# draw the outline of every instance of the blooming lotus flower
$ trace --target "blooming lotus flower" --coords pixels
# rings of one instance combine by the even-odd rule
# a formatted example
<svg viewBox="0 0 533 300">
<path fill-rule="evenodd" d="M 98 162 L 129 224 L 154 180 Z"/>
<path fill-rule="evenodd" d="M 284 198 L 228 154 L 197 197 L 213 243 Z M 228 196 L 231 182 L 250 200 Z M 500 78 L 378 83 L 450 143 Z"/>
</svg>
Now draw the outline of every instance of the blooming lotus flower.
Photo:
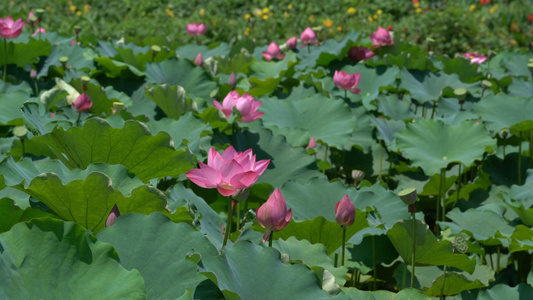
<svg viewBox="0 0 533 300">
<path fill-rule="evenodd" d="M 25 24 L 25 22 L 21 19 L 16 20 L 18 21 L 13 21 L 12 17 L 10 16 L 9 16 L 4 19 L 0 18 L 0 37 L 5 38 L 17 38 L 20 34 Z"/>
<path fill-rule="evenodd" d="M 291 37 L 291 38 L 287 40 L 286 45 L 287 49 L 292 50 L 296 49 L 297 43 L 297 38 L 295 37 Z"/>
<path fill-rule="evenodd" d="M 194 23 L 192 24 L 188 24 L 186 28 L 188 34 L 193 35 L 202 35 L 206 32 L 207 28 L 207 27 L 205 24 L 201 23 Z"/>
<path fill-rule="evenodd" d="M 300 37 L 301 43 L 302 43 L 302 47 L 304 47 L 309 44 L 317 45 L 318 43 L 315 32 L 309 27 L 307 27 L 302 33 Z"/>
<path fill-rule="evenodd" d="M 238 152 L 230 145 L 221 155 L 213 148 L 209 149 L 207 165 L 199 161 L 200 168 L 188 171 L 186 175 L 190 180 L 199 186 L 205 188 L 217 188 L 218 192 L 224 196 L 232 196 L 240 190 L 250 187 L 256 182 L 258 178 L 266 169 L 270 161 L 266 160 L 256 161 L 256 156 L 252 154 L 252 149 L 242 152 Z"/>
<path fill-rule="evenodd" d="M 221 105 L 219 101 L 214 100 L 213 104 L 218 110 L 222 111 L 227 119 L 229 119 L 233 111 L 233 107 L 236 107 L 240 113 L 242 117 L 239 121 L 246 123 L 252 122 L 260 117 L 265 113 L 261 112 L 257 112 L 257 110 L 263 101 L 253 101 L 256 99 L 250 95 L 245 92 L 241 97 L 237 91 L 232 91 L 228 93 L 222 103 Z"/>
<path fill-rule="evenodd" d="M 111 211 L 106 220 L 106 227 L 109 227 L 113 225 L 118 217 L 121 215 L 119 210 L 116 204 L 115 204 Z"/>
<path fill-rule="evenodd" d="M 92 107 L 93 103 L 90 99 L 89 96 L 85 93 L 84 93 L 77 97 L 77 98 L 72 104 L 73 108 L 77 110 L 79 112 L 86 112 Z"/>
<path fill-rule="evenodd" d="M 380 27 L 374 32 L 376 33 L 370 34 L 370 36 L 371 40 L 375 47 L 385 46 L 389 45 L 393 45 L 394 43 L 391 39 L 390 33 L 385 28 L 381 27 Z"/>
<path fill-rule="evenodd" d="M 464 58 L 469 59 L 471 63 L 476 64 L 480 64 L 486 61 L 487 57 L 483 54 L 478 54 L 474 52 L 469 52 L 462 55 Z"/>
<path fill-rule="evenodd" d="M 352 225 L 354 222 L 356 213 L 355 208 L 348 195 L 344 195 L 343 199 L 336 204 L 335 209 L 335 218 L 337 223 L 344 227 Z"/>
<path fill-rule="evenodd" d="M 307 147 L 306 146 L 306 150 L 316 148 L 317 146 L 317 142 L 315 137 L 313 135 L 310 140 Z"/>
<path fill-rule="evenodd" d="M 284 55 L 282 55 L 279 47 L 275 42 L 271 42 L 267 50 L 267 51 L 262 52 L 263 57 L 268 61 L 270 61 L 274 58 L 282 59 L 286 56 Z"/>
<path fill-rule="evenodd" d="M 334 75 L 333 80 L 336 86 L 341 89 L 348 90 L 354 94 L 358 94 L 362 91 L 356 87 L 359 84 L 360 78 L 360 73 L 349 74 L 344 71 L 340 72 L 336 70 Z"/>
<path fill-rule="evenodd" d="M 45 34 L 46 32 L 46 30 L 44 28 L 40 27 L 31 35 L 34 37 L 40 33 Z"/>
<path fill-rule="evenodd" d="M 201 53 L 199 53 L 195 59 L 194 61 L 195 65 L 200 66 L 204 65 L 203 64 L 203 58 Z"/>
<path fill-rule="evenodd" d="M 370 49 L 365 47 L 361 47 L 355 46 L 350 49 L 348 53 L 348 57 L 352 60 L 356 61 L 367 60 L 375 56 L 375 53 Z"/>
<path fill-rule="evenodd" d="M 278 187 L 272 194 L 267 201 L 267 202 L 257 209 L 256 217 L 259 223 L 263 228 L 267 229 L 263 237 L 263 242 L 269 239 L 270 235 L 272 231 L 279 231 L 285 227 L 290 221 L 292 217 L 292 209 L 287 210 L 287 209 L 285 200 Z"/>
<path fill-rule="evenodd" d="M 234 72 L 232 72 L 228 80 L 228 85 L 233 88 L 234 87 L 236 86 L 237 82 L 237 80 Z"/>
</svg>

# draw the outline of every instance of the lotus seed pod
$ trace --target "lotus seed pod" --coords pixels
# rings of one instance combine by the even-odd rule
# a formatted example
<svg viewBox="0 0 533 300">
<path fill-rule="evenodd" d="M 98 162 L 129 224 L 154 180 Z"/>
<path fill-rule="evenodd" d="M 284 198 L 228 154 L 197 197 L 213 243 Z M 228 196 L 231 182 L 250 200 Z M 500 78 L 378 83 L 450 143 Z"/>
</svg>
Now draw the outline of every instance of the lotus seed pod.
<svg viewBox="0 0 533 300">
<path fill-rule="evenodd" d="M 357 186 L 365 177 L 365 173 L 363 171 L 359 170 L 353 170 L 352 173 L 352 177 L 354 180 L 354 186 Z"/>
<path fill-rule="evenodd" d="M 157 53 L 161 51 L 161 47 L 157 45 L 153 45 L 152 44 L 151 49 L 154 53 Z"/>
<path fill-rule="evenodd" d="M 81 27 L 77 26 L 75 26 L 74 29 L 76 35 L 80 35 L 79 34 L 81 31 L 82 30 Z"/>
<path fill-rule="evenodd" d="M 486 80 L 482 80 L 482 85 L 484 88 L 488 88 L 492 87 L 492 83 L 490 81 Z"/>
<path fill-rule="evenodd" d="M 452 241 L 452 243 L 456 251 L 463 254 L 467 252 L 468 248 L 468 244 L 465 238 L 462 237 L 464 236 L 458 235 Z"/>
<path fill-rule="evenodd" d="M 66 64 L 66 61 L 67 63 L 69 58 L 66 56 L 61 56 L 59 59 L 59 60 L 62 64 Z"/>
<path fill-rule="evenodd" d="M 417 193 L 416 188 L 406 188 L 408 189 L 404 189 L 399 192 L 398 195 L 401 199 L 406 205 L 410 205 L 414 204 L 417 200 Z"/>
<path fill-rule="evenodd" d="M 15 128 L 14 126 L 13 133 L 14 135 L 20 138 L 24 138 L 27 134 L 28 133 L 28 129 L 24 126 L 16 126 Z"/>
<path fill-rule="evenodd" d="M 507 138 L 509 134 L 509 130 L 507 129 L 503 129 L 505 130 L 501 130 L 499 133 L 499 134 L 502 139 L 506 139 Z"/>
<path fill-rule="evenodd" d="M 530 60 L 528 64 L 527 65 L 529 70 L 533 75 L 533 61 Z"/>
<path fill-rule="evenodd" d="M 457 97 L 459 101 L 464 101 L 466 97 L 467 91 L 465 88 L 458 88 L 454 90 L 454 93 L 456 97 Z"/>
<path fill-rule="evenodd" d="M 35 10 L 35 14 L 39 19 L 40 20 L 41 20 L 45 12 L 45 10 L 41 8 L 39 8 Z"/>
</svg>

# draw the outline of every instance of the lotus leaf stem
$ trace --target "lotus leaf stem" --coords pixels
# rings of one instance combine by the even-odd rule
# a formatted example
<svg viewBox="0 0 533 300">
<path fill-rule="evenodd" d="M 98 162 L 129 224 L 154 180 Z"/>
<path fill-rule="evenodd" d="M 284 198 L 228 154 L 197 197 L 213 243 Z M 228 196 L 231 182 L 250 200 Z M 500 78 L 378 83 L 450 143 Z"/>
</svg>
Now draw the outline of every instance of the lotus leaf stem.
<svg viewBox="0 0 533 300">
<path fill-rule="evenodd" d="M 437 105 L 437 101 L 434 101 L 433 104 L 432 112 L 431 117 L 432 120 L 434 117 Z"/>
<path fill-rule="evenodd" d="M 443 277 L 441 290 L 441 294 L 440 299 L 445 299 L 444 290 L 445 285 L 446 273 L 447 269 L 446 271 L 447 266 L 445 265 L 444 264 Z"/>
<path fill-rule="evenodd" d="M 8 39 L 4 38 L 4 45 L 5 59 L 4 68 L 3 77 L 3 81 L 6 82 L 8 58 L 7 45 L 7 40 Z"/>
<path fill-rule="evenodd" d="M 239 230 L 240 226 L 240 203 L 237 203 L 236 208 L 236 229 Z"/>
<path fill-rule="evenodd" d="M 501 250 L 500 246 L 497 246 L 497 255 L 496 270 L 496 274 L 499 274 L 500 266 L 500 260 Z"/>
<path fill-rule="evenodd" d="M 341 262 L 341 266 L 344 266 L 345 258 L 345 251 L 346 233 L 346 226 L 342 226 L 343 233 L 342 240 L 342 247 Z"/>
<path fill-rule="evenodd" d="M 377 272 L 376 255 L 376 251 L 375 236 L 372 236 L 373 257 L 373 274 L 374 278 L 373 283 L 373 290 L 376 291 L 377 289 Z"/>
<path fill-rule="evenodd" d="M 411 288 L 414 288 L 415 272 L 415 261 L 416 241 L 416 225 L 415 212 L 411 212 L 413 225 L 413 245 L 412 254 L 412 258 L 411 281 Z"/>
<path fill-rule="evenodd" d="M 228 208 L 227 223 L 224 234 L 223 246 L 224 248 L 227 244 L 228 239 L 231 232 L 232 221 L 233 209 L 232 201 L 231 197 L 228 197 Z"/>
<path fill-rule="evenodd" d="M 518 185 L 521 185 L 522 183 L 521 177 L 522 161 L 522 132 L 519 132 L 519 142 L 518 159 Z"/>
<path fill-rule="evenodd" d="M 77 122 L 76 120 L 76 125 L 79 126 L 80 124 L 81 116 L 82 112 L 80 111 L 78 115 Z"/>
<path fill-rule="evenodd" d="M 446 175 L 446 171 L 445 168 L 442 168 L 441 171 L 441 188 L 442 192 L 440 194 L 442 209 L 442 217 L 441 221 L 445 221 L 446 215 L 445 196 Z"/>
</svg>

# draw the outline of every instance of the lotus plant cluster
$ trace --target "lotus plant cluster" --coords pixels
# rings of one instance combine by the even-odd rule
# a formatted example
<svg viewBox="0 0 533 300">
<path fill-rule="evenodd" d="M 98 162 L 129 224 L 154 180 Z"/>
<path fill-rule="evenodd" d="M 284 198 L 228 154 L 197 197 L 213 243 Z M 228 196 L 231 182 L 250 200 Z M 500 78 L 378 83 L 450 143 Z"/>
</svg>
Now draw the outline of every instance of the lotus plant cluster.
<svg viewBox="0 0 533 300">
<path fill-rule="evenodd" d="M 262 101 L 255 101 L 255 98 L 245 92 L 242 96 L 236 91 L 229 92 L 221 103 L 215 99 L 213 102 L 214 107 L 221 111 L 228 120 L 231 116 L 235 107 L 238 110 L 242 118 L 238 121 L 245 123 L 249 123 L 261 117 L 265 113 L 256 111 L 261 106 Z"/>
</svg>

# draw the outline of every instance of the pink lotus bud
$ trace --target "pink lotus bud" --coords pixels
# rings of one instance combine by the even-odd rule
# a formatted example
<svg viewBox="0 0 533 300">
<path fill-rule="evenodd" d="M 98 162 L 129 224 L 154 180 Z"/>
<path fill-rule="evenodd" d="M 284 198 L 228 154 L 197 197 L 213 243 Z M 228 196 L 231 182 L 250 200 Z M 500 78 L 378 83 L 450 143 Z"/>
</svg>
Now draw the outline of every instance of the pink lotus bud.
<svg viewBox="0 0 533 300">
<path fill-rule="evenodd" d="M 336 222 L 345 228 L 347 226 L 351 226 L 354 222 L 356 213 L 355 208 L 348 195 L 344 195 L 343 199 L 336 204 L 335 209 L 335 214 Z"/>
<path fill-rule="evenodd" d="M 341 89 L 348 90 L 354 94 L 358 94 L 362 91 L 356 87 L 359 84 L 360 78 L 360 73 L 349 74 L 344 71 L 340 72 L 336 70 L 334 75 L 333 80 L 336 86 Z"/>
<path fill-rule="evenodd" d="M 51 120 L 53 118 L 55 118 L 56 114 L 55 112 L 52 112 L 50 115 Z"/>
<path fill-rule="evenodd" d="M 70 46 L 72 46 L 78 43 L 77 42 L 75 39 L 73 39 L 70 44 Z"/>
<path fill-rule="evenodd" d="M 263 242 L 269 239 L 270 235 L 272 231 L 279 231 L 288 225 L 292 217 L 292 209 L 287 210 L 287 208 L 285 200 L 278 187 L 272 194 L 267 201 L 267 202 L 257 209 L 257 219 L 259 223 L 263 228 L 267 229 L 263 237 Z"/>
<path fill-rule="evenodd" d="M 230 76 L 228 81 L 228 85 L 233 88 L 236 86 L 237 82 L 236 77 L 234 72 L 232 72 Z"/>
<path fill-rule="evenodd" d="M 219 101 L 215 100 L 213 102 L 214 107 L 223 112 L 226 118 L 229 119 L 233 111 L 233 107 L 236 107 L 240 113 L 242 117 L 239 121 L 244 123 L 248 123 L 254 121 L 260 117 L 265 113 L 256 111 L 261 106 L 262 101 L 255 101 L 255 98 L 245 92 L 241 97 L 236 91 L 232 91 L 228 93 L 222 103 L 222 105 Z"/>
<path fill-rule="evenodd" d="M 106 227 L 109 227 L 113 225 L 118 217 L 121 215 L 119 210 L 116 204 L 115 204 L 111 211 L 106 220 Z"/>
<path fill-rule="evenodd" d="M 86 112 L 92 107 L 93 103 L 90 99 L 88 95 L 85 93 L 84 93 L 77 97 L 77 98 L 72 105 L 74 109 L 75 109 L 79 112 Z"/>
<path fill-rule="evenodd" d="M 38 28 L 37 28 L 35 32 L 31 35 L 34 37 L 40 33 L 45 34 L 46 32 L 46 30 L 44 28 L 40 27 Z"/>
<path fill-rule="evenodd" d="M 370 36 L 371 40 L 375 47 L 393 45 L 394 43 L 391 39 L 390 33 L 385 28 L 381 27 L 379 27 L 375 32 L 374 34 L 370 34 Z"/>
<path fill-rule="evenodd" d="M 318 43 L 315 32 L 309 27 L 307 27 L 302 33 L 300 37 L 301 43 L 302 43 L 302 47 L 304 47 L 309 44 L 317 45 Z"/>
<path fill-rule="evenodd" d="M 206 32 L 207 28 L 207 27 L 205 24 L 201 23 L 194 23 L 192 24 L 188 24 L 186 28 L 188 34 L 193 35 L 202 35 Z"/>
<path fill-rule="evenodd" d="M 367 60 L 375 56 L 375 54 L 371 49 L 364 47 L 353 46 L 350 50 L 349 49 L 348 56 L 351 60 L 356 61 Z"/>
<path fill-rule="evenodd" d="M 35 79 L 37 77 L 37 73 L 36 70 L 32 69 L 30 72 L 30 78 Z"/>
<path fill-rule="evenodd" d="M 297 45 L 297 38 L 295 37 L 291 37 L 291 38 L 287 40 L 286 45 L 287 49 L 292 50 L 296 49 Z"/>
<path fill-rule="evenodd" d="M 195 59 L 194 61 L 195 65 L 200 66 L 204 65 L 203 64 L 203 58 L 201 53 L 199 53 Z"/>
<path fill-rule="evenodd" d="M 306 150 L 311 149 L 313 149 L 317 147 L 317 142 L 315 137 L 313 135 L 310 140 L 308 146 L 307 145 Z"/>
<path fill-rule="evenodd" d="M 265 59 L 265 60 L 270 61 L 274 58 L 282 59 L 286 56 L 284 55 L 282 55 L 279 47 L 275 42 L 271 42 L 271 43 L 268 48 L 267 51 L 262 52 L 262 54 Z"/>
<path fill-rule="evenodd" d="M 17 21 L 13 21 L 12 17 L 10 16 L 9 16 L 4 19 L 0 18 L 0 37 L 5 38 L 16 38 L 20 35 L 25 23 L 22 19 L 18 19 Z"/>
<path fill-rule="evenodd" d="M 462 55 L 464 58 L 469 59 L 472 64 L 480 64 L 486 61 L 487 57 L 483 54 L 478 54 L 474 52 L 469 52 Z"/>
</svg>

